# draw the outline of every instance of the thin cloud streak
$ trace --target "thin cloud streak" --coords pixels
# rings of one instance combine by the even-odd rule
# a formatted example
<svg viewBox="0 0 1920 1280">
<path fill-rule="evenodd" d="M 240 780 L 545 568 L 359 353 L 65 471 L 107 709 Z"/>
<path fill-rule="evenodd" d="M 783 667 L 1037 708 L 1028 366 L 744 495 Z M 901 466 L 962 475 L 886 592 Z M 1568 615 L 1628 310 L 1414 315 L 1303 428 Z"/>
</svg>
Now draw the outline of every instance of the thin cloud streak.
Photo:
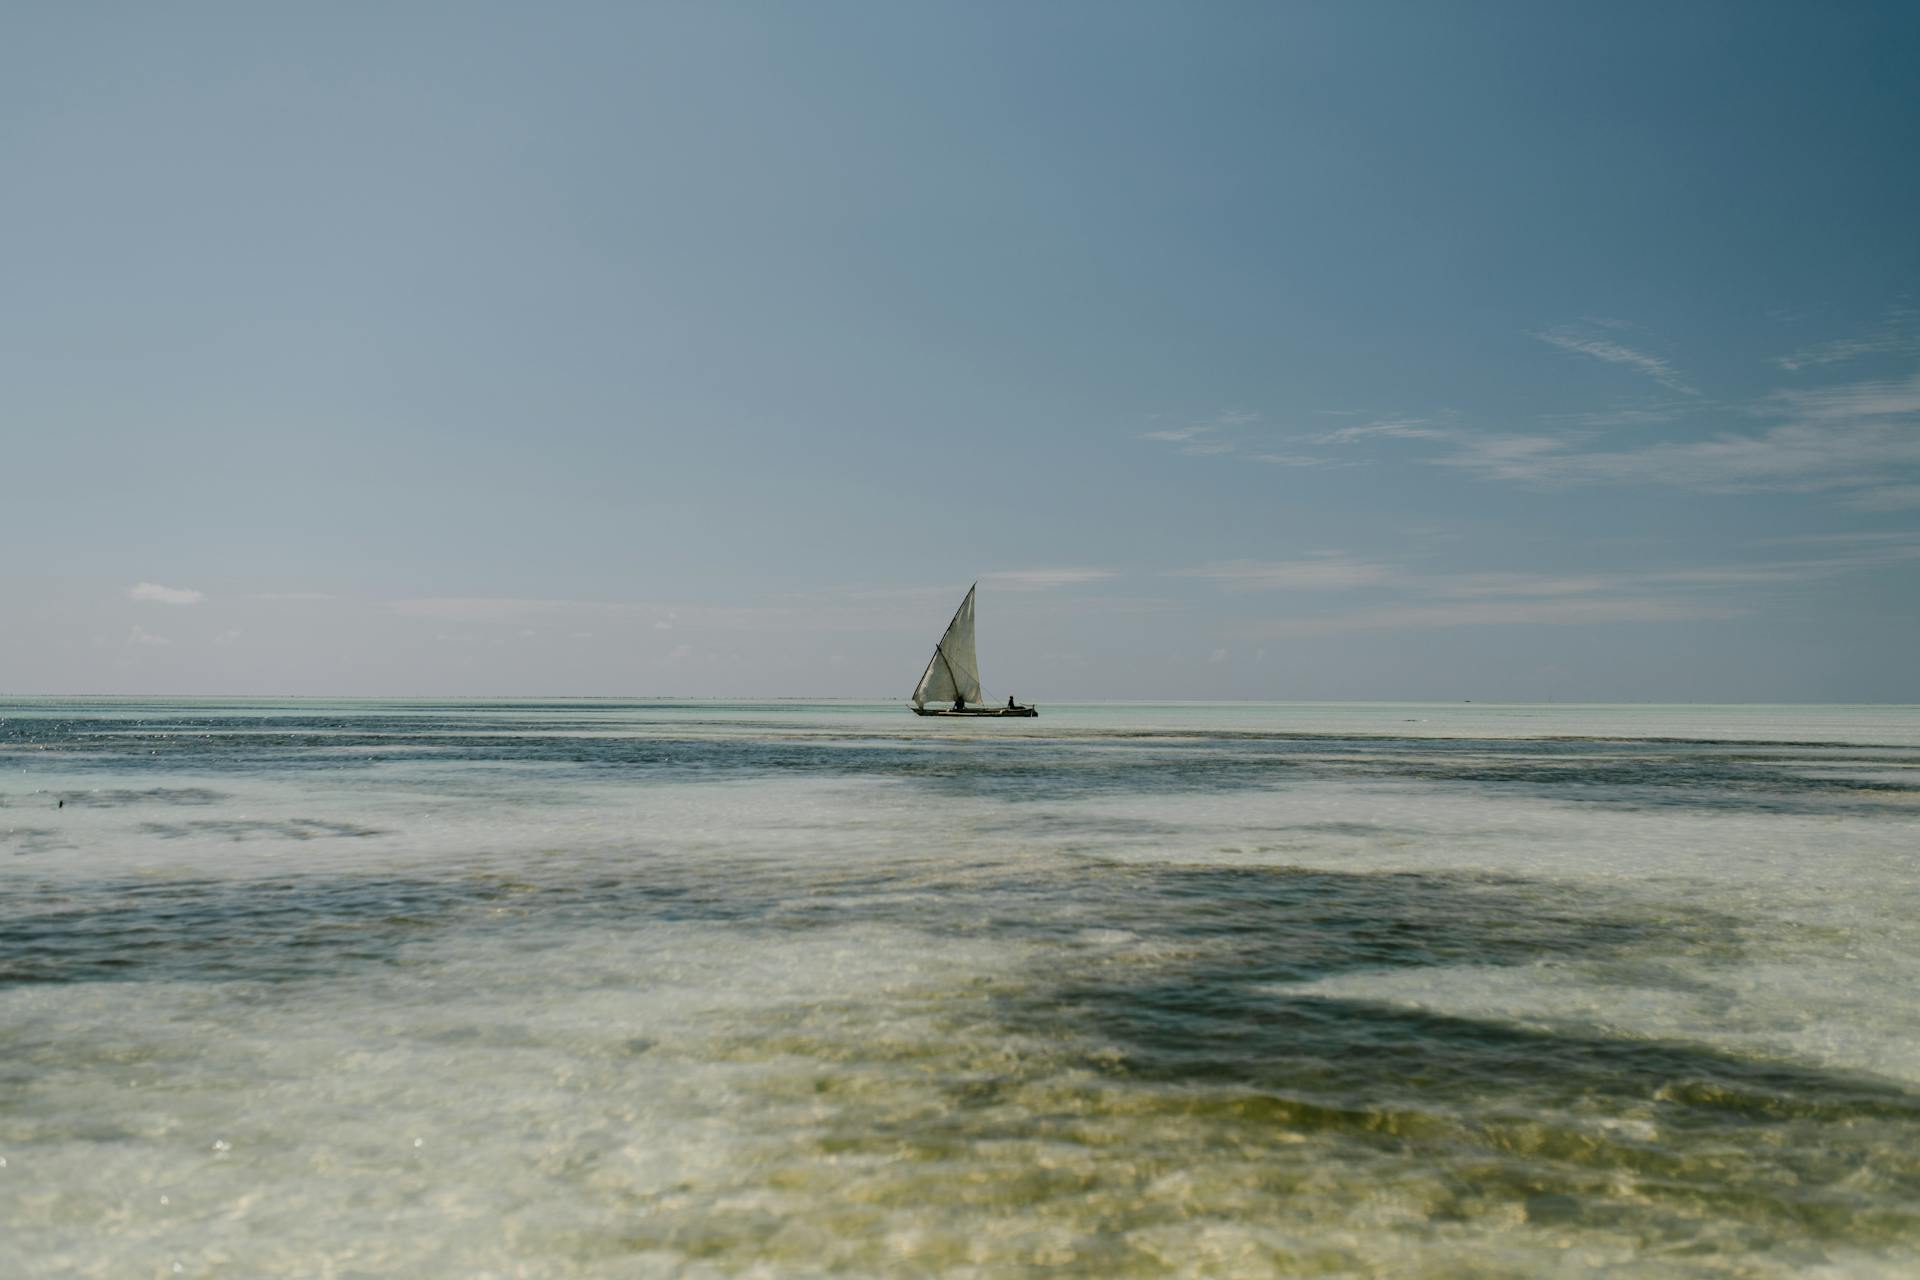
<svg viewBox="0 0 1920 1280">
<path fill-rule="evenodd" d="M 1668 439 L 1628 448 L 1594 448 L 1591 432 L 1485 432 L 1455 426 L 1443 414 L 1440 418 L 1398 417 L 1303 437 L 1303 442 L 1327 448 L 1350 449 L 1395 440 L 1430 442 L 1436 449 L 1420 461 L 1486 479 L 1533 486 L 1632 485 L 1710 493 L 1830 493 L 1861 510 L 1905 510 L 1915 505 L 1920 466 L 1920 372 L 1901 378 L 1866 380 L 1819 388 L 1776 390 L 1728 411 L 1774 423 L 1758 430 L 1724 430 L 1704 439 Z M 1590 428 L 1658 426 L 1679 416 L 1684 404 L 1663 404 L 1548 419 Z M 1543 341 L 1593 354 L 1602 341 L 1545 333 Z M 1315 455 L 1302 455 L 1285 460 L 1305 466 Z"/>
<path fill-rule="evenodd" d="M 639 632 L 652 635 L 666 619 L 671 631 L 804 632 L 910 632 L 925 629 L 927 616 L 904 599 L 891 602 L 822 593 L 802 603 L 722 605 L 659 602 L 497 597 L 438 597 L 389 601 L 379 606 L 392 615 L 425 621 L 502 627 L 549 621 L 574 628 L 596 618 L 615 625 L 625 622 Z M 938 594 L 949 612 L 956 591 Z"/>
<path fill-rule="evenodd" d="M 1322 460 L 1264 452 L 1248 454 L 1247 429 L 1260 422 L 1260 415 L 1243 410 L 1235 409 L 1218 413 L 1211 420 L 1180 427 L 1162 429 L 1140 433 L 1137 439 L 1174 446 L 1181 455 L 1199 457 L 1242 456 L 1254 461 L 1278 463 L 1284 465 L 1322 465 Z"/>
<path fill-rule="evenodd" d="M 1103 581 L 1117 577 L 1116 571 L 1106 569 L 1079 567 L 1053 567 L 989 572 L 981 575 L 982 583 L 1012 591 L 1042 591 Z"/>
<path fill-rule="evenodd" d="M 1812 390 L 1783 390 L 1774 393 L 1755 411 L 1783 413 L 1818 422 L 1850 421 L 1855 419 L 1920 413 L 1920 372 L 1903 379 L 1865 381 Z"/>
<path fill-rule="evenodd" d="M 1662 426 L 1679 420 L 1698 409 L 1697 402 L 1685 400 L 1650 403 L 1621 404 L 1605 409 L 1574 413 L 1561 413 L 1542 415 L 1541 421 L 1556 426 L 1564 426 L 1582 430 L 1605 430 Z"/>
<path fill-rule="evenodd" d="M 1663 358 L 1631 348 L 1607 338 L 1585 335 L 1567 327 L 1535 333 L 1533 336 L 1546 343 L 1609 363 L 1634 369 L 1674 391 L 1690 396 L 1700 396 L 1699 391 L 1684 381 L 1670 362 Z"/>
<path fill-rule="evenodd" d="M 1475 626 L 1547 625 L 1553 626 L 1717 620 L 1741 616 L 1745 610 L 1687 600 L 1647 597 L 1643 598 L 1476 602 L 1387 607 L 1319 617 L 1274 620 L 1251 624 L 1241 629 L 1245 635 L 1265 639 L 1295 638 L 1374 630 L 1418 630 Z"/>
<path fill-rule="evenodd" d="M 1266 638 L 1324 635 L 1350 631 L 1520 625 L 1568 625 L 1726 619 L 1754 612 L 1759 599 L 1728 594 L 1764 587 L 1792 587 L 1830 579 L 1833 575 L 1920 561 L 1920 536 L 1860 541 L 1842 554 L 1746 564 L 1691 566 L 1663 570 L 1566 574 L 1521 572 L 1423 573 L 1387 563 L 1361 560 L 1336 553 L 1310 559 L 1272 562 L 1237 561 L 1182 571 L 1183 575 L 1210 579 L 1229 592 L 1390 591 L 1400 600 L 1345 612 L 1245 623 L 1246 634 Z"/>
<path fill-rule="evenodd" d="M 1763 540 L 1765 545 L 1861 545 L 1906 544 L 1920 549 L 1920 529 L 1910 530 L 1865 530 L 1779 536 Z"/>
<path fill-rule="evenodd" d="M 1716 589 L 1813 581 L 1839 572 L 1884 566 L 1920 557 L 1920 544 L 1893 543 L 1850 555 L 1740 565 L 1706 566 L 1654 571 L 1581 574 L 1562 574 L 1504 571 L 1461 573 L 1425 573 L 1396 565 L 1337 556 L 1294 561 L 1234 561 L 1178 571 L 1179 575 L 1212 580 L 1228 593 L 1336 591 L 1394 589 L 1421 596 L 1465 600 L 1499 598 L 1557 598 L 1670 589 Z"/>
<path fill-rule="evenodd" d="M 1445 439 L 1451 434 L 1447 428 L 1431 424 L 1429 418 L 1389 418 L 1329 431 L 1280 436 L 1270 432 L 1249 439 L 1243 430 L 1259 421 L 1258 415 L 1236 411 L 1218 415 L 1212 423 L 1142 433 L 1138 439 L 1174 446 L 1179 454 L 1196 457 L 1233 457 L 1250 462 L 1294 468 L 1325 468 L 1361 465 L 1359 460 L 1334 454 L 1308 452 L 1304 449 L 1348 445 L 1373 437 L 1401 439 Z M 1352 416 L 1346 411 L 1322 411 L 1335 416 Z M 1274 441 L 1289 447 L 1274 448 Z"/>
<path fill-rule="evenodd" d="M 1371 437 L 1383 437 L 1397 439 L 1444 439 L 1451 433 L 1445 428 L 1435 425 L 1427 418 L 1400 417 L 1385 419 L 1366 424 L 1347 427 L 1303 438 L 1305 443 L 1324 445 L 1343 445 Z"/>
<path fill-rule="evenodd" d="M 1715 493 L 1861 491 L 1895 490 L 1892 502 L 1901 503 L 1899 487 L 1909 469 L 1920 467 L 1920 433 L 1914 420 L 1920 413 L 1920 373 L 1903 380 L 1863 382 L 1816 390 L 1775 392 L 1753 405 L 1749 413 L 1786 420 L 1759 433 L 1723 432 L 1704 440 L 1660 442 L 1635 449 L 1582 450 L 1577 439 L 1549 435 L 1457 433 L 1448 440 L 1451 452 L 1427 461 L 1491 479 L 1540 485 L 1633 484 Z"/>
<path fill-rule="evenodd" d="M 1849 499 L 1850 505 L 1862 510 L 1873 511 L 1905 510 L 1920 507 L 1920 483 L 1883 486 L 1864 490 Z"/>
<path fill-rule="evenodd" d="M 129 598 L 136 601 L 166 604 L 172 606 L 187 606 L 200 603 L 207 597 L 196 589 L 171 587 L 149 582 L 141 582 L 128 590 Z"/>
<path fill-rule="evenodd" d="M 1353 466 L 1358 464 L 1350 460 L 1341 460 L 1317 455 L 1289 453 L 1262 452 L 1243 455 L 1246 460 L 1265 464 L 1301 468 L 1321 468 Z"/>
<path fill-rule="evenodd" d="M 1897 305 L 1889 310 L 1884 323 L 1874 333 L 1814 344 L 1785 355 L 1774 357 L 1773 363 L 1790 372 L 1847 362 L 1875 355 L 1920 353 L 1920 309 Z"/>
<path fill-rule="evenodd" d="M 1405 572 L 1393 566 L 1357 560 L 1335 553 L 1330 555 L 1283 561 L 1236 560 L 1216 563 L 1178 571 L 1179 576 L 1194 577 L 1213 581 L 1225 590 L 1236 593 L 1283 590 L 1349 590 L 1363 587 L 1392 585 L 1406 580 Z"/>
<path fill-rule="evenodd" d="M 636 611 L 640 606 L 612 602 L 577 600 L 501 597 L 438 597 L 391 601 L 386 604 L 387 610 L 399 616 L 460 622 L 508 623 L 562 614 L 589 613 L 620 613 Z"/>
</svg>

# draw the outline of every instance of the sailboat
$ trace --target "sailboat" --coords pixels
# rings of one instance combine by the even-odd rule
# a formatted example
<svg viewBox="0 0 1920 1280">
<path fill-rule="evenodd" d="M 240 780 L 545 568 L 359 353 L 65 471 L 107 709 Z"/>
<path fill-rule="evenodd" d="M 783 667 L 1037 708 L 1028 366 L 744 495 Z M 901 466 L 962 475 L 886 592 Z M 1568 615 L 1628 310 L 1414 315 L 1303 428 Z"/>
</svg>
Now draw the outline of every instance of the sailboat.
<svg viewBox="0 0 1920 1280">
<path fill-rule="evenodd" d="M 992 706 L 982 689 L 975 649 L 975 605 L 977 583 L 970 587 L 936 647 L 910 699 L 914 713 L 923 716 L 995 716 L 1036 717 L 1036 707 L 1017 704 L 1009 697 L 1005 706 Z M 951 708 L 928 707 L 928 702 L 951 702 Z"/>
</svg>

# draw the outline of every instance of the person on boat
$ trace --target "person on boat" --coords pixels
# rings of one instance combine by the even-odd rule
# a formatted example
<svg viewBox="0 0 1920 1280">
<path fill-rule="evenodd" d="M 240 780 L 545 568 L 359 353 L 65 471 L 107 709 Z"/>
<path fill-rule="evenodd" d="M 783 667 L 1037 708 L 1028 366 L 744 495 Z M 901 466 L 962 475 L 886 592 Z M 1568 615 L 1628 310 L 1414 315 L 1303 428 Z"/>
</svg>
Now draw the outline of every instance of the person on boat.
<svg viewBox="0 0 1920 1280">
<path fill-rule="evenodd" d="M 1016 704 L 1013 696 L 1009 695 L 1007 702 L 1007 708 L 1011 710 L 1016 708 Z"/>
<path fill-rule="evenodd" d="M 953 710 L 957 712 L 965 710 L 965 705 L 964 698 L 956 695 Z"/>
</svg>

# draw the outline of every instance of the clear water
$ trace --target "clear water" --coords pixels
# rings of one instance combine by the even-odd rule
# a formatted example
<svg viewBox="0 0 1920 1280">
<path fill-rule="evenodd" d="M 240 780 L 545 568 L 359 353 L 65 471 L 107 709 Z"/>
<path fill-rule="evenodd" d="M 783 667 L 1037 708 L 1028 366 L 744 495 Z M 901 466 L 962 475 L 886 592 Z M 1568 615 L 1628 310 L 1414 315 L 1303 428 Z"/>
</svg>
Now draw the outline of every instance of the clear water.
<svg viewBox="0 0 1920 1280">
<path fill-rule="evenodd" d="M 1920 709 L 1888 708 L 1152 705 L 1045 706 L 1038 721 L 917 721 L 900 707 L 844 704 L 23 701 L 0 708 L 0 1275 L 251 1276 L 1908 1276 L 1920 1271 Z"/>
</svg>

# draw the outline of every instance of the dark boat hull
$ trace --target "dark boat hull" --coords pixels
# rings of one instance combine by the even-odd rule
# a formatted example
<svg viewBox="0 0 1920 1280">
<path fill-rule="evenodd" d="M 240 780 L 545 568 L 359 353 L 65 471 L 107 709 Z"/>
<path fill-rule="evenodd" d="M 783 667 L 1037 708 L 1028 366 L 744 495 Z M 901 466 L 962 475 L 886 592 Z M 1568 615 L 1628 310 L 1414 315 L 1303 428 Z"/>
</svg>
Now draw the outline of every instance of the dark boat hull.
<svg viewBox="0 0 1920 1280">
<path fill-rule="evenodd" d="M 1037 709 L 1032 706 L 1017 706 L 1013 707 L 969 708 L 959 710 L 927 708 L 911 708 L 918 716 L 977 717 L 1009 717 L 1030 718 L 1037 717 Z"/>
</svg>

